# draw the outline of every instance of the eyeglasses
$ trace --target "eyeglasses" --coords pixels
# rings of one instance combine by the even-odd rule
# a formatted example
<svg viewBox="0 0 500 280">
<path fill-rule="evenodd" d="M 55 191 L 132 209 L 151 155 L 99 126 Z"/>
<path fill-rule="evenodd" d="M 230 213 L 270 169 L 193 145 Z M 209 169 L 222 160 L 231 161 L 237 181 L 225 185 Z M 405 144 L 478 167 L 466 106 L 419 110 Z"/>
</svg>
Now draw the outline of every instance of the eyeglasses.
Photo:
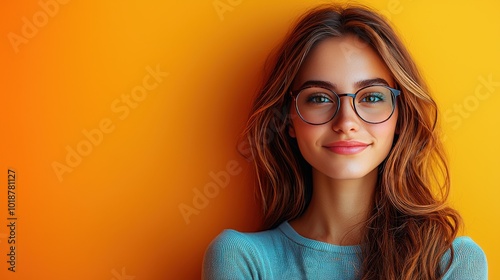
<svg viewBox="0 0 500 280">
<path fill-rule="evenodd" d="M 329 89 L 318 86 L 312 86 L 303 88 L 297 91 L 290 92 L 295 101 L 296 110 L 301 119 L 307 123 L 314 125 L 319 125 L 324 124 L 332 120 L 340 109 L 340 97 L 348 96 L 353 98 L 353 108 L 357 115 L 364 121 L 371 124 L 375 124 L 382 123 L 388 120 L 394 112 L 396 104 L 396 97 L 401 94 L 400 90 L 381 85 L 371 85 L 360 89 L 353 94 L 352 93 L 338 94 Z"/>
</svg>

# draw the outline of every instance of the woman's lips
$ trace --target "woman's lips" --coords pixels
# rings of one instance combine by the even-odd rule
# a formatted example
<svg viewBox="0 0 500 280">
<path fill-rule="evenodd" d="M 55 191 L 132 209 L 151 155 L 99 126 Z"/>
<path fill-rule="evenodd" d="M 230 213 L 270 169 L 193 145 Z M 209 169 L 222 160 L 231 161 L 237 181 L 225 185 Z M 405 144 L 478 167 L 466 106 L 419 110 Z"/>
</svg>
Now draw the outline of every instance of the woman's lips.
<svg viewBox="0 0 500 280">
<path fill-rule="evenodd" d="M 356 141 L 340 141 L 325 145 L 324 147 L 333 152 L 338 154 L 345 155 L 351 155 L 359 153 L 366 149 L 366 148 L 370 145 L 365 143 Z"/>
</svg>

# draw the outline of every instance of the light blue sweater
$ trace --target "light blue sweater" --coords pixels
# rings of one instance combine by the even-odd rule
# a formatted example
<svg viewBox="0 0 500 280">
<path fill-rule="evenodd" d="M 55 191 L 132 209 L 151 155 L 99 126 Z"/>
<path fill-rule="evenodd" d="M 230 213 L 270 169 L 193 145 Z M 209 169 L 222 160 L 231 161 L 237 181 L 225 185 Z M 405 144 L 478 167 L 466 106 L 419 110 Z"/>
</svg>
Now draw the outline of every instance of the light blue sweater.
<svg viewBox="0 0 500 280">
<path fill-rule="evenodd" d="M 339 246 L 306 238 L 300 235 L 292 228 L 288 222 L 283 222 L 277 229 L 254 233 L 242 233 L 232 230 L 225 230 L 210 244 L 205 254 L 202 273 L 203 279 L 266 279 L 284 279 L 288 280 L 297 279 L 359 279 L 360 262 L 359 258 L 361 251 L 360 246 Z M 443 279 L 462 279 L 466 280 L 487 279 L 487 260 L 483 251 L 470 237 L 459 237 L 454 240 L 455 258 L 450 268 Z M 443 257 L 442 264 L 446 264 L 450 256 L 448 251 Z"/>
</svg>

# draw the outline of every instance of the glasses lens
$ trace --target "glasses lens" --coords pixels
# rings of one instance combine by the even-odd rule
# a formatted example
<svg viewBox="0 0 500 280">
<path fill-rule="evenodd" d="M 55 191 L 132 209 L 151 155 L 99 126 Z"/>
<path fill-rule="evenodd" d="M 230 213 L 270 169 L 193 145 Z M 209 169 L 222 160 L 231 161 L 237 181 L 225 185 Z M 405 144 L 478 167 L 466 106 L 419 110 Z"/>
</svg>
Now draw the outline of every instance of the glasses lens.
<svg viewBox="0 0 500 280">
<path fill-rule="evenodd" d="M 354 101 L 354 105 L 357 112 L 360 117 L 364 120 L 371 123 L 378 123 L 386 121 L 392 114 L 394 109 L 394 98 L 389 88 L 382 86 L 370 86 L 370 87 L 359 90 Z"/>
<path fill-rule="evenodd" d="M 320 124 L 328 122 L 335 114 L 338 107 L 338 97 L 332 92 L 326 89 L 317 87 L 304 88 L 306 89 L 301 90 L 297 97 L 296 104 L 298 113 L 302 118 L 305 121 L 312 124 Z"/>
</svg>

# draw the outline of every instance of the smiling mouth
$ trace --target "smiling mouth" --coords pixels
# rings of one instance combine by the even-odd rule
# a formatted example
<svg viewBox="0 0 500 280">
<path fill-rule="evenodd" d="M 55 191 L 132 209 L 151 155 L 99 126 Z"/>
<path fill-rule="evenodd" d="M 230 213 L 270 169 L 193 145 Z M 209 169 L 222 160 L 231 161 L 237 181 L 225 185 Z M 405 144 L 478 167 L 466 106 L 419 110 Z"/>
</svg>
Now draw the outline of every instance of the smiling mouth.
<svg viewBox="0 0 500 280">
<path fill-rule="evenodd" d="M 364 143 L 356 141 L 339 141 L 323 146 L 332 152 L 337 154 L 344 155 L 352 155 L 357 154 L 365 150 L 369 145 L 369 144 Z"/>
</svg>

